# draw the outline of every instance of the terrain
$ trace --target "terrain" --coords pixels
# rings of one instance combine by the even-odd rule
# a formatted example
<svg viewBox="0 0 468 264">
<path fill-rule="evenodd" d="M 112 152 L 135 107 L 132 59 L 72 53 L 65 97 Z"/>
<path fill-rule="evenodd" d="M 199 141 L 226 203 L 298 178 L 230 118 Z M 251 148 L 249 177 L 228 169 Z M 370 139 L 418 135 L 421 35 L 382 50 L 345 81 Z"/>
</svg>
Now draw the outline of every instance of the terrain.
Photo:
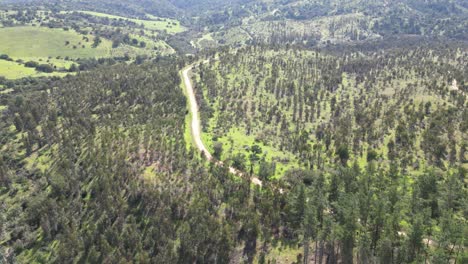
<svg viewBox="0 0 468 264">
<path fill-rule="evenodd" d="M 176 52 L 164 40 L 164 36 L 179 33 L 185 30 L 176 19 L 163 19 L 149 15 L 143 19 L 126 18 L 104 13 L 77 10 L 73 12 L 45 10 L 39 6 L 26 11 L 10 9 L 0 12 L 1 24 L 0 32 L 5 40 L 0 45 L 1 58 L 10 62 L 7 68 L 7 78 L 12 79 L 28 76 L 39 76 L 37 73 L 27 68 L 34 68 L 43 75 L 62 75 L 92 68 L 99 64 L 112 63 L 116 61 L 125 61 L 136 60 L 141 61 L 150 56 L 168 55 Z"/>
<path fill-rule="evenodd" d="M 396 1 L 326 0 L 101 0 L 0 0 L 0 263 L 329 263 L 466 263 L 468 259 L 468 152 L 468 4 L 462 0 L 402 0 Z"/>
</svg>

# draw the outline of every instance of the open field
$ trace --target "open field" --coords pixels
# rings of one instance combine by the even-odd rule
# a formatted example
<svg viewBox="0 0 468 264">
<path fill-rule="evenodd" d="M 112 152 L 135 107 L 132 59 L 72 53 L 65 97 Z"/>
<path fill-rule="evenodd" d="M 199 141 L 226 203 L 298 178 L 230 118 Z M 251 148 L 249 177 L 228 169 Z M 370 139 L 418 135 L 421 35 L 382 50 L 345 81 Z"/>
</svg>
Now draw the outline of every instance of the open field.
<svg viewBox="0 0 468 264">
<path fill-rule="evenodd" d="M 95 37 L 81 35 L 73 31 L 66 31 L 62 29 L 54 29 L 39 27 L 26 26 L 24 27 L 18 27 L 0 28 L 0 34 L 2 37 L 0 44 L 0 53 L 9 55 L 11 57 L 24 59 L 35 57 L 58 57 L 56 56 L 75 58 L 83 58 L 104 57 L 109 55 L 112 44 L 110 41 L 103 39 L 101 44 L 95 48 L 91 47 Z M 84 37 L 89 38 L 89 41 L 83 40 Z M 69 44 L 66 43 L 68 40 Z"/>
<path fill-rule="evenodd" d="M 166 30 L 168 33 L 173 34 L 182 32 L 186 30 L 183 26 L 181 26 L 179 21 L 173 19 L 163 18 L 158 18 L 153 16 L 147 15 L 152 20 L 135 19 L 112 15 L 103 13 L 88 11 L 79 11 L 79 12 L 95 16 L 102 17 L 106 17 L 110 19 L 127 20 L 143 26 L 147 29 L 152 30 L 162 31 Z"/>
<path fill-rule="evenodd" d="M 75 62 L 71 61 L 81 58 L 92 58 L 107 57 L 111 56 L 112 44 L 109 40 L 101 39 L 102 42 L 95 48 L 91 47 L 95 36 L 87 35 L 82 35 L 72 30 L 66 31 L 62 29 L 52 29 L 43 27 L 25 26 L 15 27 L 0 28 L 0 35 L 3 37 L 0 43 L 0 54 L 5 54 L 16 61 L 21 59 L 22 63 L 3 60 L 0 61 L 0 75 L 8 79 L 16 79 L 26 77 L 53 76 L 63 76 L 67 74 L 62 72 L 46 73 L 37 72 L 34 68 L 28 68 L 21 64 L 30 61 L 34 61 L 40 64 L 48 64 L 57 69 L 67 69 Z"/>
<path fill-rule="evenodd" d="M 31 68 L 27 68 L 20 64 L 19 63 L 2 60 L 0 60 L 0 76 L 3 76 L 8 79 L 13 79 L 25 77 L 35 75 L 36 73 L 35 69 Z"/>
<path fill-rule="evenodd" d="M 0 43 L 0 54 L 5 54 L 14 60 L 22 60 L 19 62 L 12 62 L 4 60 L 0 61 L 0 76 L 4 76 L 9 79 L 15 79 L 25 77 L 50 76 L 54 75 L 59 77 L 67 73 L 57 73 L 49 74 L 36 72 L 34 68 L 26 68 L 23 64 L 29 61 L 33 61 L 42 64 L 49 64 L 55 69 L 69 69 L 72 64 L 79 64 L 79 59 L 84 59 L 110 57 L 122 57 L 128 54 L 132 57 L 140 55 L 170 54 L 175 53 L 173 49 L 163 41 L 155 41 L 150 38 L 136 35 L 130 35 L 134 38 L 146 42 L 146 47 L 142 48 L 123 44 L 116 48 L 112 48 L 112 42 L 107 39 L 101 38 L 101 43 L 96 47 L 92 47 L 95 38 L 92 34 L 84 35 L 80 34 L 72 30 L 54 29 L 44 27 L 27 26 L 15 27 L 0 28 L 0 35 L 3 37 Z"/>
<path fill-rule="evenodd" d="M 96 48 L 92 47 L 94 36 L 90 35 L 81 35 L 72 30 L 68 31 L 61 29 L 53 29 L 42 27 L 25 26 L 23 27 L 16 27 L 0 28 L 0 34 L 5 37 L 5 41 L 0 42 L 0 54 L 6 54 L 15 59 L 30 60 L 39 62 L 48 60 L 57 67 L 69 67 L 73 62 L 64 60 L 65 56 L 71 59 L 84 58 L 95 58 L 117 56 L 122 56 L 127 53 L 133 55 L 149 54 L 158 51 L 165 54 L 174 52 L 172 48 L 163 41 L 154 41 L 147 37 L 143 37 L 135 35 L 130 35 L 134 38 L 147 43 L 144 49 L 126 45 L 122 45 L 117 48 L 112 48 L 112 42 L 101 37 L 101 42 Z M 85 38 L 89 39 L 86 42 Z"/>
<path fill-rule="evenodd" d="M 130 34 L 130 38 L 136 39 L 140 42 L 142 42 L 142 41 L 146 43 L 146 45 L 145 49 L 141 49 L 141 50 L 152 51 L 158 51 L 164 54 L 170 54 L 174 53 L 174 49 L 165 42 L 161 40 L 153 41 L 150 37 L 137 35 L 135 34 Z"/>
<path fill-rule="evenodd" d="M 42 73 L 37 71 L 33 68 L 28 68 L 23 65 L 16 62 L 12 62 L 3 60 L 0 60 L 0 76 L 2 76 L 8 79 L 17 79 L 26 77 L 30 77 L 53 76 L 64 76 L 69 73 L 60 72 L 48 73 Z"/>
</svg>

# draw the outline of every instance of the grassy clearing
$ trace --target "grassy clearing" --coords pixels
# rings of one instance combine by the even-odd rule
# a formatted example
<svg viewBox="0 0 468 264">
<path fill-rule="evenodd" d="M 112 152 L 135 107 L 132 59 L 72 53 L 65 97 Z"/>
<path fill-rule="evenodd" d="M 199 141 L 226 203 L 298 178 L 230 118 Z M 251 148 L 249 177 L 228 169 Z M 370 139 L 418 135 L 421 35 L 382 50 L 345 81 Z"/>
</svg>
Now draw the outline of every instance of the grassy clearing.
<svg viewBox="0 0 468 264">
<path fill-rule="evenodd" d="M 69 73 L 60 72 L 48 73 L 43 73 L 39 72 L 32 68 L 28 68 L 23 65 L 16 62 L 12 62 L 3 60 L 0 60 L 0 76 L 2 76 L 8 79 L 17 79 L 26 77 L 30 77 L 53 76 L 59 76 L 63 77 Z M 7 90 L 3 91 L 0 92 L 1 93 L 5 93 Z"/>
<path fill-rule="evenodd" d="M 213 33 L 209 33 L 205 34 L 200 38 L 195 41 L 197 47 L 203 48 L 208 47 L 213 47 L 216 45 L 216 41 L 213 37 Z"/>
<path fill-rule="evenodd" d="M 299 254 L 303 254 L 303 249 L 300 247 L 295 248 L 291 247 L 286 247 L 279 244 L 278 246 L 271 249 L 268 253 L 266 257 L 266 262 L 269 263 L 269 262 L 274 263 L 295 263 Z"/>
<path fill-rule="evenodd" d="M 293 154 L 289 152 L 285 151 L 281 151 L 275 147 L 259 142 L 255 141 L 255 136 L 251 135 L 246 135 L 244 129 L 240 127 L 235 127 L 229 131 L 226 135 L 217 139 L 217 141 L 223 143 L 224 154 L 224 158 L 237 153 L 246 153 L 246 149 L 251 146 L 257 145 L 261 148 L 263 152 L 261 155 L 265 157 L 269 161 L 275 161 L 276 167 L 275 175 L 272 176 L 275 178 L 280 178 L 286 171 L 290 169 L 299 167 L 297 164 L 297 160 Z M 213 140 L 207 133 L 204 138 L 204 142 L 209 142 L 208 144 L 211 151 L 212 151 Z"/>
<path fill-rule="evenodd" d="M 44 172 L 50 167 L 51 163 L 51 159 L 50 154 L 51 156 L 51 151 L 49 150 L 42 153 L 40 153 L 40 151 L 33 153 L 32 155 L 25 159 L 26 164 L 25 165 L 26 169 L 32 170 L 33 168 L 37 168 L 42 172 Z"/>
<path fill-rule="evenodd" d="M 0 34 L 2 37 L 0 44 L 0 54 L 6 54 L 15 60 L 21 59 L 23 62 L 34 61 L 40 64 L 49 64 L 58 69 L 67 69 L 79 59 L 109 57 L 121 57 L 127 54 L 133 57 L 140 55 L 150 55 L 160 52 L 166 54 L 170 54 L 175 51 L 163 41 L 154 42 L 150 39 L 145 38 L 144 40 L 147 44 L 147 48 L 139 48 L 122 44 L 119 48 L 112 48 L 112 42 L 101 37 L 101 43 L 95 48 L 91 47 L 94 41 L 94 36 L 90 35 L 82 35 L 72 30 L 66 31 L 62 29 L 53 29 L 41 27 L 27 26 L 18 27 L 0 28 Z M 62 72 L 55 72 L 51 74 L 40 73 L 31 68 L 26 68 L 22 64 L 15 62 L 11 62 L 2 60 L 0 63 L 0 75 L 10 79 L 16 79 L 26 77 L 51 76 L 63 76 L 67 74 Z"/>
<path fill-rule="evenodd" d="M 93 48 L 95 37 L 94 33 L 80 33 L 71 29 L 69 24 L 65 24 L 66 28 L 52 28 L 35 26 L 40 22 L 54 21 L 55 17 L 45 16 L 44 12 L 37 12 L 35 21 L 26 25 L 11 27 L 0 27 L 0 34 L 2 38 L 0 45 L 0 54 L 5 54 L 17 62 L 3 62 L 0 66 L 0 76 L 4 76 L 9 79 L 15 79 L 25 77 L 50 76 L 51 75 L 62 76 L 66 73 L 41 74 L 37 72 L 32 68 L 26 68 L 22 66 L 29 61 L 33 61 L 39 64 L 47 64 L 53 67 L 55 72 L 66 72 L 73 64 L 81 65 L 80 59 L 85 59 L 128 56 L 133 59 L 139 56 L 155 56 L 161 54 L 172 54 L 176 51 L 164 41 L 156 39 L 156 35 L 163 31 L 170 33 L 176 33 L 185 30 L 177 20 L 163 19 L 149 16 L 147 20 L 119 17 L 101 13 L 82 11 L 91 15 L 113 19 L 122 19 L 137 23 L 119 28 L 108 26 L 95 25 L 101 30 L 123 30 L 122 34 L 129 34 L 132 39 L 137 39 L 141 45 L 120 44 L 117 48 L 113 48 L 112 40 L 101 37 L 101 43 Z M 88 32 L 93 32 L 97 28 L 80 22 L 77 26 Z M 71 13 L 63 11 L 62 16 Z M 0 12 L 0 16 L 6 14 Z"/>
<path fill-rule="evenodd" d="M 143 172 L 143 176 L 142 176 L 145 182 L 149 183 L 153 183 L 157 178 L 158 175 L 157 174 L 155 171 L 153 166 L 149 166 L 145 168 Z"/>
<path fill-rule="evenodd" d="M 171 34 L 174 34 L 182 32 L 186 30 L 183 26 L 181 26 L 179 21 L 171 19 L 154 17 L 156 16 L 146 15 L 152 20 L 146 20 L 129 18 L 118 16 L 103 13 L 88 11 L 79 11 L 79 12 L 99 17 L 106 17 L 110 19 L 115 19 L 120 20 L 118 19 L 127 20 L 133 22 L 139 25 L 143 25 L 147 29 L 161 31 L 167 30 L 166 31 Z"/>
<path fill-rule="evenodd" d="M 13 92 L 14 90 L 10 88 L 2 90 L 0 90 L 0 95 L 3 94 L 7 94 Z"/>
<path fill-rule="evenodd" d="M 140 42 L 142 42 L 142 41 L 146 43 L 146 45 L 145 49 L 138 49 L 141 50 L 146 50 L 147 52 L 152 51 L 158 51 L 165 54 L 171 54 L 175 53 L 175 50 L 165 42 L 161 40 L 154 41 L 154 40 L 148 37 L 134 34 L 130 34 L 130 38 L 136 39 Z"/>
<path fill-rule="evenodd" d="M 62 29 L 52 29 L 43 27 L 27 26 L 16 27 L 0 28 L 0 34 L 3 37 L 0 43 L 0 54 L 6 54 L 10 57 L 16 60 L 20 59 L 24 62 L 30 61 L 34 61 L 40 64 L 49 64 L 58 69 L 68 69 L 74 62 L 72 60 L 80 58 L 92 58 L 107 57 L 112 55 L 112 44 L 109 40 L 103 39 L 100 45 L 95 48 L 91 47 L 95 36 L 87 35 L 83 35 L 71 30 L 67 31 Z M 26 77 L 55 76 L 64 76 L 69 74 L 65 72 L 43 73 L 38 72 L 33 68 L 28 68 L 20 63 L 2 60 L 0 63 L 0 75 L 8 79 L 16 79 Z M 70 60 L 65 60 L 67 56 Z"/>
<path fill-rule="evenodd" d="M 73 31 L 66 31 L 62 29 L 53 29 L 41 27 L 25 26 L 21 27 L 0 28 L 0 34 L 2 37 L 0 44 L 0 53 L 6 54 L 11 57 L 24 59 L 41 57 L 46 58 L 66 57 L 75 58 L 85 58 L 104 57 L 109 55 L 112 44 L 109 40 L 102 39 L 102 43 L 96 48 L 91 47 L 94 37 L 81 35 Z M 87 43 L 83 37 L 90 38 Z M 66 46 L 66 41 L 70 42 Z"/>
<path fill-rule="evenodd" d="M 2 60 L 0 60 L 0 76 L 3 76 L 8 79 L 13 79 L 25 77 L 35 75 L 36 73 L 35 69 L 31 68 L 27 68 L 20 64 L 19 63 Z"/>
</svg>

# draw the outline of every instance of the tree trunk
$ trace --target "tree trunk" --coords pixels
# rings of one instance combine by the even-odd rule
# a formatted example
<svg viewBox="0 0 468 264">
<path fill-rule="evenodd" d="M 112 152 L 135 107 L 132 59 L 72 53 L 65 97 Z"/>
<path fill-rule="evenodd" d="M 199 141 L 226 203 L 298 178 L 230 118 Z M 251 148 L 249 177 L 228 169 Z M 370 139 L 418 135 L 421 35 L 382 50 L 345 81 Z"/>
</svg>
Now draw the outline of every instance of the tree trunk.
<svg viewBox="0 0 468 264">
<path fill-rule="evenodd" d="M 319 264 L 322 264 L 322 261 L 324 252 L 324 248 L 323 241 L 320 241 L 319 252 L 320 252 L 319 255 Z"/>
<path fill-rule="evenodd" d="M 308 264 L 309 256 L 309 238 L 306 238 L 304 241 L 304 258 L 303 262 L 304 264 Z"/>
<path fill-rule="evenodd" d="M 318 242 L 316 239 L 315 243 L 314 254 L 314 264 L 317 264 L 317 260 L 318 246 Z"/>
</svg>

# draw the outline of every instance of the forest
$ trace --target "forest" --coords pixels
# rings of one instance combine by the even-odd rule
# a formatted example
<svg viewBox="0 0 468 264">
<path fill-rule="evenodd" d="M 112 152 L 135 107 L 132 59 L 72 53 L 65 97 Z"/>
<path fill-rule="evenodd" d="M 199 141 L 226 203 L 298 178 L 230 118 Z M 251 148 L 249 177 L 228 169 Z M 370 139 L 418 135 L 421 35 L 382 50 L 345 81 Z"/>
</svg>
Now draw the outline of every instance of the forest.
<svg viewBox="0 0 468 264">
<path fill-rule="evenodd" d="M 404 0 L 400 1 L 320 0 L 136 0 L 71 1 L 5 0 L 0 1 L 0 263 L 188 263 L 333 264 L 468 263 L 468 99 L 468 4 L 461 0 Z"/>
</svg>

